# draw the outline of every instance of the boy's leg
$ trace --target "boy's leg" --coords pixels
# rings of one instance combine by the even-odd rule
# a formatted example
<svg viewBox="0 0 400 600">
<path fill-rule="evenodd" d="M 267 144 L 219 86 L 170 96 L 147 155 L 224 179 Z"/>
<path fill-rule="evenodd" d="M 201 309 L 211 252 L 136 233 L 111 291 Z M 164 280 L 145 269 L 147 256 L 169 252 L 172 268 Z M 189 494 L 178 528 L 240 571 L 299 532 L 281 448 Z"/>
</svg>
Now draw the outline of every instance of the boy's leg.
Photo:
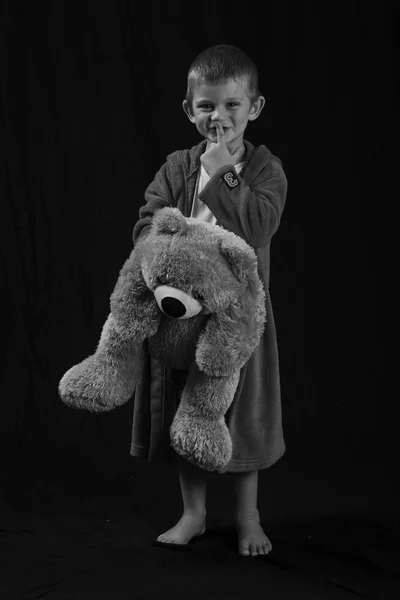
<svg viewBox="0 0 400 600">
<path fill-rule="evenodd" d="M 192 537 L 203 534 L 205 530 L 206 508 L 206 480 L 203 472 L 198 468 L 179 457 L 178 462 L 179 475 L 183 505 L 183 514 L 181 518 L 175 526 L 157 538 L 157 541 L 179 544 L 187 544 Z"/>
<path fill-rule="evenodd" d="M 258 471 L 251 471 L 253 472 L 234 473 L 234 484 L 236 495 L 236 509 L 235 518 L 239 544 L 239 553 L 246 556 L 251 554 L 252 556 L 268 554 L 272 548 L 272 544 L 264 532 L 260 524 L 260 519 L 257 506 L 258 484 Z"/>
</svg>

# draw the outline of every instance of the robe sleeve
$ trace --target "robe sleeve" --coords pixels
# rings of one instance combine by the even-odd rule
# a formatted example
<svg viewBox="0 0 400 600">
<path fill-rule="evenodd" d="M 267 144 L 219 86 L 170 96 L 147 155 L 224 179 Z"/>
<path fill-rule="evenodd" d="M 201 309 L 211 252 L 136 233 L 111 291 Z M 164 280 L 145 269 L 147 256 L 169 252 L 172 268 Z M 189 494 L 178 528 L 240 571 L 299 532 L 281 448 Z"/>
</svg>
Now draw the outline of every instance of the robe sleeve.
<svg viewBox="0 0 400 600">
<path fill-rule="evenodd" d="M 287 180 L 283 168 L 278 160 L 273 159 L 262 169 L 250 187 L 231 165 L 222 166 L 212 177 L 199 195 L 199 199 L 208 206 L 220 225 L 238 235 L 254 248 L 258 248 L 268 244 L 279 226 L 281 216 L 286 199 L 287 187 Z"/>
</svg>

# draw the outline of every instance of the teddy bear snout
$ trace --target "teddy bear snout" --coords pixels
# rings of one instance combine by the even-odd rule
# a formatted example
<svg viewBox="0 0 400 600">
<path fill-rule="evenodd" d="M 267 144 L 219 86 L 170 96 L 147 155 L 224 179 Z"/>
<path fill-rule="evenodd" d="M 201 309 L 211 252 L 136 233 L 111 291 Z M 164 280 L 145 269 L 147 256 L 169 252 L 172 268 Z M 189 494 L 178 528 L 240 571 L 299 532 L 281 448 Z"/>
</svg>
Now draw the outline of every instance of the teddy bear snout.
<svg viewBox="0 0 400 600">
<path fill-rule="evenodd" d="M 163 285 L 156 288 L 154 292 L 155 298 L 160 309 L 166 316 L 176 319 L 186 319 L 195 316 L 201 312 L 202 306 L 196 299 L 179 289 Z"/>
</svg>

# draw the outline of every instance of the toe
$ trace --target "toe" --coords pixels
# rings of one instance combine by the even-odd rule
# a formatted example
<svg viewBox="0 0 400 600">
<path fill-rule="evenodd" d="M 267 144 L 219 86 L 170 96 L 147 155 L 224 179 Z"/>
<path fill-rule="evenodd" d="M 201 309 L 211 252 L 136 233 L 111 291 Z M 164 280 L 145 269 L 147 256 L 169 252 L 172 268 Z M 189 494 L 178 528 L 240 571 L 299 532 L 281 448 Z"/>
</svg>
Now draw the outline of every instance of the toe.
<svg viewBox="0 0 400 600">
<path fill-rule="evenodd" d="M 239 553 L 244 556 L 249 556 L 250 552 L 248 545 L 249 544 L 244 543 L 240 543 L 242 544 L 239 544 Z"/>
<path fill-rule="evenodd" d="M 268 554 L 270 552 L 271 548 L 269 543 L 267 542 L 266 541 L 263 545 L 263 548 L 264 554 Z"/>
</svg>

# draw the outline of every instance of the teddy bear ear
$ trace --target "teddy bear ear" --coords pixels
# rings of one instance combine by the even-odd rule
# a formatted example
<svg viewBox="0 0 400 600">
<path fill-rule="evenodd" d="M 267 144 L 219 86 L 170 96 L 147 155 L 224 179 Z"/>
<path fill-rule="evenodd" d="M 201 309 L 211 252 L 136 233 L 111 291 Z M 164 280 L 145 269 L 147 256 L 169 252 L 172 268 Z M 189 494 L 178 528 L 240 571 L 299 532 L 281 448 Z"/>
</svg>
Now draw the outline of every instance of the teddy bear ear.
<svg viewBox="0 0 400 600">
<path fill-rule="evenodd" d="M 248 281 L 251 284 L 258 281 L 257 264 L 257 258 L 255 253 L 250 246 L 240 238 L 236 240 L 227 239 L 223 240 L 219 240 L 219 247 L 220 253 L 236 278 L 240 282 L 244 282 Z"/>
<path fill-rule="evenodd" d="M 153 232 L 157 235 L 161 235 L 165 234 L 170 235 L 175 235 L 179 233 L 184 234 L 187 232 L 188 226 L 185 218 L 178 208 L 167 207 L 157 211 L 154 216 L 153 221 Z"/>
</svg>

